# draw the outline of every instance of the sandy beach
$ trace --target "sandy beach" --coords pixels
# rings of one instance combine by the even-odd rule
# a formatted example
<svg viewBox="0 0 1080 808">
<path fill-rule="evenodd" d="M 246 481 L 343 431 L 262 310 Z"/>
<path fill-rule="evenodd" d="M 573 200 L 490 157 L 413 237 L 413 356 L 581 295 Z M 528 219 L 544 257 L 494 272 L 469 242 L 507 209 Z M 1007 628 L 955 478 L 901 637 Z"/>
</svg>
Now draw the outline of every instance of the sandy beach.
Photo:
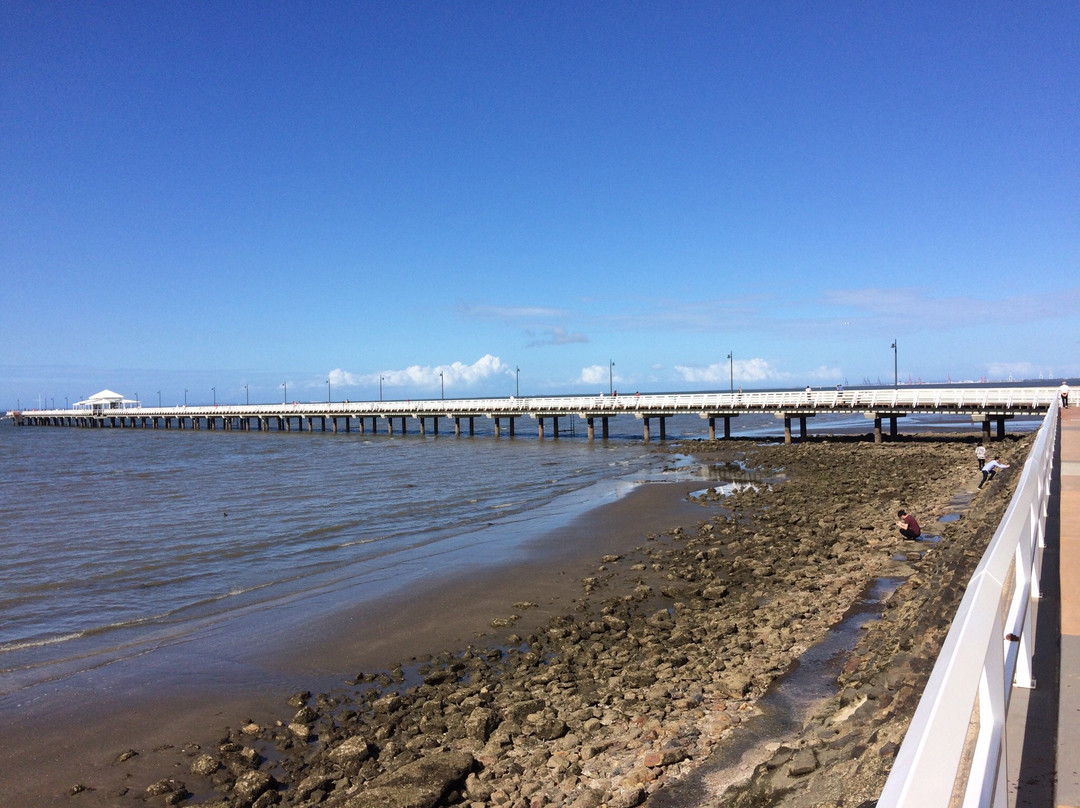
<svg viewBox="0 0 1080 808">
<path fill-rule="evenodd" d="M 757 469 L 760 484 L 728 496 L 687 497 L 708 483 L 647 484 L 620 501 L 592 510 L 564 529 L 537 539 L 528 558 L 480 577 L 459 575 L 362 609 L 340 608 L 316 621 L 278 631 L 251 618 L 262 639 L 247 648 L 223 648 L 204 679 L 160 690 L 138 674 L 137 661 L 104 692 L 67 691 L 25 710 L 28 719 L 4 730 L 3 804 L 104 806 L 129 804 L 328 805 L 618 806 L 699 804 L 732 780 L 722 752 L 750 729 L 768 687 L 839 621 L 872 581 L 887 575 L 904 581 L 884 606 L 887 616 L 864 631 L 841 673 L 835 696 L 809 713 L 808 726 L 756 753 L 767 761 L 743 761 L 740 789 L 749 805 L 812 804 L 820 796 L 855 806 L 879 789 L 946 624 L 1011 492 L 1015 474 L 976 494 L 972 436 L 924 435 L 880 445 L 854 439 L 762 446 L 750 441 L 694 442 L 685 449 L 712 466 Z M 904 543 L 892 525 L 898 506 L 913 511 L 938 543 Z M 1030 437 L 1000 443 L 1003 456 L 1019 470 Z M 228 687 L 217 685 L 211 671 L 224 663 L 234 674 Z M 858 766 L 839 779 L 829 772 L 840 766 Z M 851 762 L 853 747 L 875 752 Z"/>
</svg>

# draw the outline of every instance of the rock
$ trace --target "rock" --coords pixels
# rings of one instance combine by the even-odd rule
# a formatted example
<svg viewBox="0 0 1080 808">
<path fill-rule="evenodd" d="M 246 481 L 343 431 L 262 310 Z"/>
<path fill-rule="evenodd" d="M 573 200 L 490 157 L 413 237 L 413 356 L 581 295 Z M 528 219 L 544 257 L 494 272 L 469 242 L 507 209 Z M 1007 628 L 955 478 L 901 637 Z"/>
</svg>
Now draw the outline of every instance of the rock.
<svg viewBox="0 0 1080 808">
<path fill-rule="evenodd" d="M 568 730 L 567 724 L 560 719 L 554 717 L 550 718 L 544 718 L 534 724 L 534 731 L 536 736 L 542 740 L 547 741 L 555 740 L 564 736 Z"/>
<path fill-rule="evenodd" d="M 497 717 L 493 709 L 478 706 L 469 716 L 465 723 L 465 732 L 467 737 L 486 743 L 491 733 L 497 725 Z"/>
<path fill-rule="evenodd" d="M 714 584 L 706 587 L 702 590 L 702 597 L 714 601 L 718 601 L 723 599 L 729 594 L 729 586 L 725 584 Z"/>
<path fill-rule="evenodd" d="M 311 775 L 300 782 L 295 789 L 295 798 L 307 800 L 314 792 L 319 790 L 328 791 L 333 782 L 333 778 L 323 775 Z"/>
<path fill-rule="evenodd" d="M 204 754 L 195 758 L 192 763 L 190 769 L 194 774 L 202 776 L 209 776 L 217 772 L 220 767 L 219 762 L 212 755 Z"/>
<path fill-rule="evenodd" d="M 242 803 L 251 804 L 264 792 L 271 788 L 274 783 L 273 778 L 267 773 L 260 771 L 248 771 L 237 778 L 232 790 L 234 797 Z"/>
<path fill-rule="evenodd" d="M 607 808 L 632 808 L 641 804 L 645 799 L 647 795 L 644 789 L 640 787 L 630 787 L 632 788 L 621 789 L 609 797 L 607 801 Z"/>
<path fill-rule="evenodd" d="M 113 761 L 113 765 L 118 765 L 134 757 L 138 756 L 138 752 L 132 749 L 128 749 L 117 756 Z"/>
<path fill-rule="evenodd" d="M 818 765 L 817 757 L 812 749 L 807 748 L 797 751 L 791 762 L 789 769 L 789 774 L 795 777 L 804 776 L 814 771 Z"/>
<path fill-rule="evenodd" d="M 311 727 L 307 724 L 293 722 L 288 725 L 288 729 L 293 736 L 302 741 L 307 741 L 311 737 L 312 731 Z"/>
<path fill-rule="evenodd" d="M 147 788 L 144 796 L 148 799 L 163 796 L 165 805 L 176 805 L 190 798 L 191 794 L 184 783 L 176 780 L 167 778 L 156 782 Z"/>
<path fill-rule="evenodd" d="M 186 787 L 184 783 L 173 779 L 162 779 L 148 786 L 145 792 L 147 797 L 154 797 L 178 791 L 184 790 Z"/>
<path fill-rule="evenodd" d="M 540 699 L 527 699 L 515 703 L 509 706 L 506 713 L 508 719 L 517 723 L 521 723 L 528 715 L 542 712 L 546 705 L 544 701 Z"/>
<path fill-rule="evenodd" d="M 327 752 L 327 756 L 330 760 L 348 770 L 358 768 L 360 764 L 371 757 L 371 750 L 369 742 L 361 736 L 354 736 L 341 742 Z"/>
<path fill-rule="evenodd" d="M 376 779 L 371 786 L 346 803 L 346 808 L 369 808 L 376 805 L 382 808 L 432 808 L 453 788 L 463 783 L 475 764 L 475 760 L 471 754 L 462 752 L 442 752 L 429 755 Z"/>
<path fill-rule="evenodd" d="M 687 751 L 682 748 L 668 748 L 670 749 L 657 750 L 646 753 L 642 760 L 642 765 L 651 768 L 666 766 L 683 761 L 688 757 Z"/>
</svg>

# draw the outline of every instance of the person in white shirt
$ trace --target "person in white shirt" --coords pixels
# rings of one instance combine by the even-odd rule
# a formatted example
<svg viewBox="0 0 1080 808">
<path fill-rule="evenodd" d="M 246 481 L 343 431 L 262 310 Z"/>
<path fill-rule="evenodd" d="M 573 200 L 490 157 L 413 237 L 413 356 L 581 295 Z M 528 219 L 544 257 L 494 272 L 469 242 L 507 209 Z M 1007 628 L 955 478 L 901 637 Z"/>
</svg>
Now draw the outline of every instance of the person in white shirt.
<svg viewBox="0 0 1080 808">
<path fill-rule="evenodd" d="M 1058 390 L 1061 397 L 1061 404 L 1063 408 L 1069 408 L 1069 396 L 1070 388 L 1064 379 Z"/>
<path fill-rule="evenodd" d="M 993 479 L 997 469 L 1001 469 L 1008 468 L 1010 465 L 999 462 L 999 457 L 995 456 L 994 459 L 984 465 L 982 469 L 982 479 L 978 486 L 980 490 L 986 482 Z"/>
</svg>

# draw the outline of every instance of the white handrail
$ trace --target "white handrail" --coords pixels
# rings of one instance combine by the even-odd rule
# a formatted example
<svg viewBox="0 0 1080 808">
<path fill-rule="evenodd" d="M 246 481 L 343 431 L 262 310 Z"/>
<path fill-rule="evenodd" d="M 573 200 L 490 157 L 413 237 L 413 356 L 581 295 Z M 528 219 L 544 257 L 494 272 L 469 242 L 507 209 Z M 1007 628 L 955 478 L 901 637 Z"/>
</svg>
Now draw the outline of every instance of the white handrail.
<svg viewBox="0 0 1080 808">
<path fill-rule="evenodd" d="M 966 590 L 877 804 L 878 808 L 933 808 L 959 804 L 965 808 L 1006 806 L 1005 722 L 1013 686 L 1034 687 L 1030 669 L 1035 635 L 1029 600 L 1039 596 L 1038 574 L 1041 566 L 1060 402 L 1052 401 L 1008 508 Z M 968 763 L 966 777 L 960 776 Z"/>
</svg>

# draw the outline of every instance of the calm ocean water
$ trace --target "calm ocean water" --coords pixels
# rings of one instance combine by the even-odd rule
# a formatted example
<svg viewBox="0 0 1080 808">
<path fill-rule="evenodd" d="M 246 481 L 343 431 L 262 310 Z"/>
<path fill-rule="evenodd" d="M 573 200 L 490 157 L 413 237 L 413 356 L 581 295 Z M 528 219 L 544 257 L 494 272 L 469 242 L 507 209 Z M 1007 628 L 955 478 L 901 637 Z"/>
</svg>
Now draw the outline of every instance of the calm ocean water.
<svg viewBox="0 0 1080 808">
<path fill-rule="evenodd" d="M 559 441 L 520 434 L 515 438 L 383 435 L 51 428 L 0 427 L 0 695 L 88 668 L 122 649 L 174 639 L 197 626 L 242 609 L 261 608 L 317 590 L 362 586 L 369 593 L 387 592 L 443 565 L 468 566 L 513 559 L 530 537 L 659 473 L 665 457 L 640 442 L 639 424 L 624 418 L 626 431 L 607 442 L 587 443 L 580 431 Z M 695 417 L 686 427 L 700 432 L 704 425 Z"/>
</svg>

